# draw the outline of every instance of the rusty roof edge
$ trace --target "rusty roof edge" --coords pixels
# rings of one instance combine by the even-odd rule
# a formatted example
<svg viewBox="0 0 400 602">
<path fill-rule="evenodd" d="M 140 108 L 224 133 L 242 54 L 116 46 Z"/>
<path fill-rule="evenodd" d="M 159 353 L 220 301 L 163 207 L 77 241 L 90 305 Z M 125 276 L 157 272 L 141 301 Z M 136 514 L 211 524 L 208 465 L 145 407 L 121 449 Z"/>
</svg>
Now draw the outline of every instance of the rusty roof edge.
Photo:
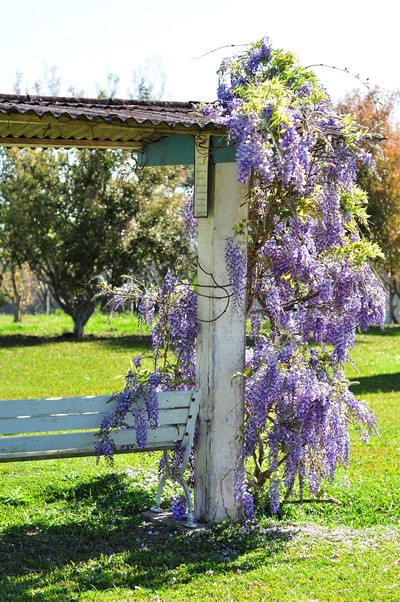
<svg viewBox="0 0 400 602">
<path fill-rule="evenodd" d="M 94 133 L 90 137 L 74 131 L 73 123 L 90 124 L 90 128 L 105 125 L 110 128 L 109 134 L 102 132 L 101 140 L 115 140 L 111 132 L 121 128 L 126 131 L 132 129 L 132 136 L 120 135 L 117 140 L 136 140 L 142 137 L 154 141 L 161 137 L 179 134 L 195 135 L 201 132 L 206 132 L 212 136 L 225 136 L 226 130 L 224 126 L 215 122 L 201 112 L 199 103 L 192 101 L 180 102 L 126 99 L 101 99 L 31 95 L 0 94 L 0 116 L 0 122 L 9 121 L 7 139 L 20 138 L 21 134 L 15 137 L 13 127 L 18 128 L 17 124 L 25 123 L 27 127 L 42 123 L 62 123 L 65 129 L 59 135 L 64 139 L 88 139 L 93 140 L 99 138 Z M 27 129 L 22 136 L 33 140 L 36 136 L 36 131 Z M 41 140 L 46 141 L 46 134 Z"/>
<path fill-rule="evenodd" d="M 98 122 L 109 124 L 111 128 L 113 124 L 123 127 L 152 128 L 156 130 L 179 131 L 186 132 L 205 131 L 214 132 L 218 135 L 222 135 L 225 129 L 223 125 L 217 124 L 209 119 L 202 116 L 192 115 L 186 114 L 182 115 L 178 114 L 148 113 L 145 111 L 136 114 L 128 112 L 122 115 L 117 113 L 96 113 L 95 109 L 91 112 L 72 110 L 72 107 L 64 107 L 64 111 L 60 107 L 54 108 L 41 105 L 39 111 L 32 106 L 25 106 L 20 110 L 15 106 L 2 107 L 0 101 L 0 114 L 9 116 L 14 115 L 18 115 L 25 121 L 26 119 L 33 122 L 39 122 L 49 117 L 56 121 L 67 119 L 74 122 L 81 120 L 94 123 Z"/>
<path fill-rule="evenodd" d="M 44 114 L 49 114 L 57 118 L 64 114 L 69 115 L 71 119 L 81 118 L 93 119 L 93 115 L 99 110 L 98 117 L 108 120 L 118 119 L 125 122 L 129 117 L 141 122 L 148 118 L 152 121 L 153 116 L 159 122 L 163 121 L 164 114 L 166 123 L 170 120 L 176 123 L 180 121 L 184 123 L 189 121 L 202 127 L 206 124 L 222 129 L 209 118 L 203 115 L 198 102 L 194 101 L 181 102 L 125 99 L 101 99 L 66 97 L 0 94 L 0 112 L 8 114 L 24 114 L 31 113 L 40 116 Z M 108 113 L 107 118 L 103 114 Z"/>
<path fill-rule="evenodd" d="M 78 97 L 35 95 L 0 94 L 0 102 L 29 103 L 41 105 L 44 103 L 59 104 L 87 105 L 104 106 L 137 106 L 151 108 L 160 107 L 176 109 L 179 108 L 191 109 L 197 112 L 196 107 L 200 105 L 200 101 L 173 101 L 151 100 L 111 98 L 100 98 Z"/>
<path fill-rule="evenodd" d="M 45 108 L 39 113 L 30 107 L 22 111 L 18 111 L 16 108 L 10 107 L 7 110 L 3 111 L 0 103 L 0 114 L 7 115 L 15 115 L 26 116 L 30 120 L 35 117 L 38 123 L 48 116 L 57 121 L 62 117 L 74 121 L 82 119 L 88 122 L 100 122 L 109 124 L 111 127 L 113 122 L 121 126 L 132 127 L 133 124 L 140 128 L 153 128 L 157 130 L 161 130 L 165 128 L 167 130 L 182 130 L 183 132 L 190 131 L 207 130 L 220 135 L 224 133 L 225 127 L 210 120 L 202 119 L 188 123 L 176 116 L 173 124 L 166 119 L 162 119 L 152 120 L 149 116 L 141 118 L 133 115 L 128 115 L 123 118 L 118 114 L 111 114 L 107 115 L 101 114 L 87 114 L 89 113 L 75 114 L 71 113 L 66 110 L 62 112 L 54 111 Z"/>
</svg>

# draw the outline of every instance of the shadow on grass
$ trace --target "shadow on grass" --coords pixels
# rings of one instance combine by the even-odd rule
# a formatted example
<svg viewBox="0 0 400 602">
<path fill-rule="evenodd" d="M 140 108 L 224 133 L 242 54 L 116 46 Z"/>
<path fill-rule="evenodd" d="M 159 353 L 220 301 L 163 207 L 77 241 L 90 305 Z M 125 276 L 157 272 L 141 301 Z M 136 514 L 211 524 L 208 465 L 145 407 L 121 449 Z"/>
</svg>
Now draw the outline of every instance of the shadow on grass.
<svg viewBox="0 0 400 602">
<path fill-rule="evenodd" d="M 140 347 L 151 349 L 151 335 L 139 334 L 135 335 L 115 336 L 88 335 L 81 339 L 76 339 L 70 333 L 58 336 L 45 336 L 23 335 L 12 335 L 0 336 L 0 348 L 11 348 L 28 347 L 46 345 L 57 343 L 69 343 L 73 342 L 79 344 L 95 341 L 111 348 L 115 348 L 128 349 Z"/>
<path fill-rule="evenodd" d="M 370 393 L 376 393 L 380 392 L 385 393 L 396 392 L 400 392 L 400 372 L 397 373 L 381 374 L 364 377 L 355 378 L 354 380 L 358 383 L 351 386 L 351 391 L 357 396 L 358 396 Z"/>
<path fill-rule="evenodd" d="M 180 583 L 189 583 L 198 576 L 212 570 L 213 574 L 251 570 L 260 564 L 260 553 L 264 562 L 283 549 L 293 536 L 294 530 L 281 528 L 275 524 L 271 527 L 219 524 L 208 530 L 185 530 L 147 521 L 139 514 L 152 503 L 154 497 L 141 488 L 126 490 L 126 481 L 117 475 L 108 475 L 68 489 L 65 493 L 70 507 L 66 513 L 60 512 L 60 524 L 54 524 L 54 512 L 50 511 L 52 518 L 48 525 L 41 519 L 8 528 L 0 535 L 0 578 L 2 582 L 2 600 L 25 600 L 29 591 L 40 589 L 40 599 L 46 601 L 61 600 L 73 593 L 92 590 L 103 591 L 113 588 L 143 589 L 153 591 L 168 585 L 175 580 Z M 57 491 L 51 491 L 46 504 L 57 499 Z M 245 552 L 253 552 L 243 558 Z"/>
<path fill-rule="evenodd" d="M 61 500 L 79 507 L 90 506 L 90 512 L 95 516 L 100 516 L 106 512 L 116 512 L 120 515 L 132 516 L 149 509 L 154 503 L 155 495 L 144 489 L 135 487 L 135 482 L 131 483 L 127 475 L 114 472 L 102 476 L 93 478 L 89 482 L 85 482 L 78 485 L 68 485 L 68 478 L 58 486 L 54 485 L 47 488 L 46 505 Z"/>
<path fill-rule="evenodd" d="M 365 335 L 369 335 L 387 337 L 400 337 L 400 325 L 388 325 L 383 328 L 375 326 L 370 327 L 367 332 L 363 332 L 359 334 Z"/>
</svg>

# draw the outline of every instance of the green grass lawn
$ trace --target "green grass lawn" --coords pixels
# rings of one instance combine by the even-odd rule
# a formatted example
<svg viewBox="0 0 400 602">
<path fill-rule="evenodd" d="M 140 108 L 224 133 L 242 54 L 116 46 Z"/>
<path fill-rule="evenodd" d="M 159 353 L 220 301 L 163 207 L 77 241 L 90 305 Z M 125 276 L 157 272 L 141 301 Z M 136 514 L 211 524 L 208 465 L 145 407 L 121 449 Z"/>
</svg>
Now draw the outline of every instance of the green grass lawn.
<svg viewBox="0 0 400 602">
<path fill-rule="evenodd" d="M 335 497 L 343 504 L 287 505 L 279 521 L 259 516 L 256 522 L 240 525 L 218 524 L 206 531 L 188 531 L 147 522 L 141 514 L 153 503 L 157 479 L 158 454 L 119 455 L 113 468 L 92 458 L 0 464 L 0 602 L 33 600 L 48 601 L 183 601 L 188 600 L 328 602 L 345 601 L 371 602 L 400 600 L 399 578 L 399 472 L 400 327 L 358 336 L 353 356 L 360 373 L 349 368 L 348 377 L 359 382 L 353 390 L 367 401 L 377 415 L 380 433 L 363 446 L 353 432 L 350 470 L 338 474 L 336 482 L 326 487 L 326 497 Z M 116 377 L 124 373 L 133 354 L 149 351 L 149 334 L 139 332 L 133 316 L 117 316 L 111 328 L 100 313 L 90 319 L 84 340 L 76 343 L 66 335 L 72 326 L 62 314 L 43 319 L 32 317 L 15 326 L 8 317 L 0 316 L 0 398 L 102 393 L 118 389 L 122 383 Z"/>
<path fill-rule="evenodd" d="M 124 375 L 134 354 L 150 352 L 151 343 L 148 329 L 139 328 L 136 316 L 117 314 L 110 326 L 107 315 L 97 312 L 88 322 L 83 340 L 71 339 L 72 321 L 65 313 L 58 313 L 48 316 L 26 316 L 21 323 L 13 324 L 11 316 L 0 316 L 0 394 L 3 399 L 12 399 L 32 397 L 39 397 L 112 393 L 122 387 Z"/>
</svg>

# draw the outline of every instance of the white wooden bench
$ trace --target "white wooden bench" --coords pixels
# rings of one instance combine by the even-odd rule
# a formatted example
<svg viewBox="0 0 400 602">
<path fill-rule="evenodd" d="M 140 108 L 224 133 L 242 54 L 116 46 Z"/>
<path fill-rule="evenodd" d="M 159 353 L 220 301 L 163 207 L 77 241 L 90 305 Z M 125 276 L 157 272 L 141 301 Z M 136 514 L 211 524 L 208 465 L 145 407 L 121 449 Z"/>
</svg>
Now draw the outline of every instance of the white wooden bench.
<svg viewBox="0 0 400 602">
<path fill-rule="evenodd" d="M 19 400 L 0 400 L 0 462 L 9 462 L 90 456 L 94 456 L 98 433 L 104 416 L 114 410 L 116 403 L 109 395 L 93 396 Z M 146 448 L 138 448 L 134 429 L 126 429 L 115 432 L 113 438 L 116 445 L 116 453 L 128 453 L 160 450 L 164 452 L 165 465 L 161 474 L 157 492 L 155 505 L 150 509 L 154 512 L 160 512 L 161 495 L 165 481 L 169 478 L 177 482 L 182 486 L 187 502 L 187 527 L 195 527 L 191 494 L 183 475 L 188 463 L 199 407 L 199 396 L 197 391 L 175 391 L 158 393 L 159 409 L 158 427 L 154 430 L 148 429 Z M 179 440 L 185 453 L 180 468 L 173 467 L 169 460 L 168 451 L 173 449 Z"/>
</svg>

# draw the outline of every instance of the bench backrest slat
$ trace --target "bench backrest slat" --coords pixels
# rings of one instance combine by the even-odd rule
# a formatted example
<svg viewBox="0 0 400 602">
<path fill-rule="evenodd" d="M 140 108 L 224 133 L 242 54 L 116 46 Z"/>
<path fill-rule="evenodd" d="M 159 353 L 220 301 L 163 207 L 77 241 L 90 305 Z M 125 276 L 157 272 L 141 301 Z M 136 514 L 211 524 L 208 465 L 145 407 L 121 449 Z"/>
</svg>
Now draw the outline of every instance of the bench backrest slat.
<svg viewBox="0 0 400 602">
<path fill-rule="evenodd" d="M 99 429 L 103 418 L 107 413 L 84 413 L 80 414 L 74 414 L 44 415 L 37 417 L 30 416 L 6 419 L 0 419 L 0 434 L 5 435 L 31 433 L 62 431 L 68 431 L 92 429 Z M 186 424 L 188 413 L 188 408 L 180 408 L 169 410 L 159 410 L 158 421 L 159 426 L 163 426 L 169 424 Z M 131 415 L 127 421 L 127 426 L 133 426 L 133 419 Z"/>
<path fill-rule="evenodd" d="M 53 414 L 71 414 L 88 412 L 109 413 L 113 408 L 113 402 L 110 402 L 112 395 L 99 395 L 97 396 L 91 396 L 48 398 L 10 400 L 0 400 L 0 419 L 5 419 L 14 418 L 20 416 L 37 416 Z M 158 392 L 159 409 L 186 408 L 190 406 L 191 391 L 175 391 L 171 392 Z"/>
<path fill-rule="evenodd" d="M 20 416 L 37 416 L 53 414 L 68 414 L 81 413 L 87 409 L 88 412 L 98 412 L 105 413 L 111 410 L 110 406 L 107 402 L 111 399 L 111 395 L 103 395 L 101 396 L 69 397 L 61 398 L 47 398 L 29 399 L 7 400 L 0 400 L 0 419 L 7 419 Z"/>
<path fill-rule="evenodd" d="M 97 439 L 95 432 L 76 432 L 37 436 L 11 437 L 1 438 L 0 462 L 28 459 L 34 459 L 93 455 Z M 173 448 L 176 441 L 182 439 L 184 432 L 184 427 L 169 426 L 148 431 L 146 451 L 169 448 Z M 117 447 L 116 453 L 126 451 L 126 447 L 130 445 L 129 451 L 141 451 L 136 442 L 136 436 L 134 430 L 121 430 L 115 434 L 114 440 Z"/>
</svg>

